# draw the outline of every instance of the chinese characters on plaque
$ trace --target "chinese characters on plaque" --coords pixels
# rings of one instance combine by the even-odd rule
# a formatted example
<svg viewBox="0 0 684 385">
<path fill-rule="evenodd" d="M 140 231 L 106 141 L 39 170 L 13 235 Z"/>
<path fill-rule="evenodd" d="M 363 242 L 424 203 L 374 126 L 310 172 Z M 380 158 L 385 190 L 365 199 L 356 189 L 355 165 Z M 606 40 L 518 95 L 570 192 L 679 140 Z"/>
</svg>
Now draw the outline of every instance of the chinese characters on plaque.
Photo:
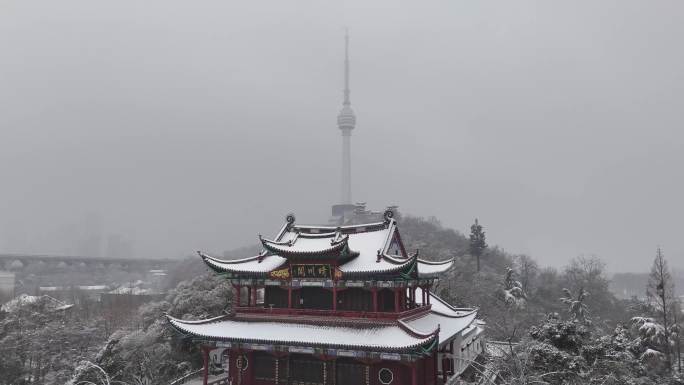
<svg viewBox="0 0 684 385">
<path fill-rule="evenodd" d="M 332 279 L 331 271 L 332 272 L 331 266 L 327 264 L 291 264 L 291 273 L 293 278 L 302 279 Z"/>
</svg>

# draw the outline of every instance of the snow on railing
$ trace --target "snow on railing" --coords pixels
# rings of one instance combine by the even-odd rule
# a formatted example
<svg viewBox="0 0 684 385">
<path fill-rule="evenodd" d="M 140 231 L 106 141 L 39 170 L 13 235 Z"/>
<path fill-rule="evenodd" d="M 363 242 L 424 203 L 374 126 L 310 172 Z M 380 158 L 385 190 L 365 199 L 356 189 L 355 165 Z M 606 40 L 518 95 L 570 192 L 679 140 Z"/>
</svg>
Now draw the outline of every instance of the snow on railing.
<svg viewBox="0 0 684 385">
<path fill-rule="evenodd" d="M 222 378 L 220 378 L 216 380 L 208 382 L 208 385 L 231 385 L 231 382 L 228 376 Z"/>
<path fill-rule="evenodd" d="M 168 385 L 178 385 L 186 383 L 188 380 L 202 373 L 203 369 L 200 368 L 181 377 L 175 380 Z"/>
</svg>

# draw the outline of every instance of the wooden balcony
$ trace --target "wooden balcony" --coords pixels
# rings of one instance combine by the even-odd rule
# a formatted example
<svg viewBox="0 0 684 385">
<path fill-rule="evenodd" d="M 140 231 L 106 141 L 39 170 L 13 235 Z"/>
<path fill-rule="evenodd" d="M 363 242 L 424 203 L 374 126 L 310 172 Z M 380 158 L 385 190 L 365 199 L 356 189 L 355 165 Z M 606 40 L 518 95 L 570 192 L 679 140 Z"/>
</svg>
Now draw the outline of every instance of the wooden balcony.
<svg viewBox="0 0 684 385">
<path fill-rule="evenodd" d="M 387 320 L 401 319 L 426 312 L 431 309 L 431 305 L 419 305 L 413 308 L 399 312 L 381 312 L 363 311 L 341 310 L 323 310 L 311 309 L 266 307 L 262 306 L 250 307 L 243 306 L 234 308 L 237 314 L 251 314 L 266 315 L 271 314 L 275 316 L 281 316 L 285 315 L 298 316 L 333 317 L 379 319 L 389 319 Z"/>
</svg>

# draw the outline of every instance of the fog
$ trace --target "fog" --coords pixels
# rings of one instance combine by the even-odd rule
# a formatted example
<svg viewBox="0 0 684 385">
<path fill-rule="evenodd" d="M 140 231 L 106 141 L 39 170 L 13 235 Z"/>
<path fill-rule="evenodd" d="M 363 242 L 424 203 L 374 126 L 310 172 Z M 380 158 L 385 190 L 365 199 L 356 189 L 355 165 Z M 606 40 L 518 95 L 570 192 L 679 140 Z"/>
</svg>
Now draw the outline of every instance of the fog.
<svg viewBox="0 0 684 385">
<path fill-rule="evenodd" d="M 682 235 L 684 70 L 684 3 L 677 1 L 598 1 L 434 2 L 362 1 L 335 2 L 113 1 L 62 1 L 0 1 L 0 252 L 75 253 L 88 232 L 112 236 L 129 245 L 137 256 L 177 257 L 201 250 L 217 252 L 257 242 L 257 233 L 273 234 L 291 210 L 300 222 L 326 222 L 331 204 L 339 202 L 341 137 L 335 121 L 342 102 L 344 29 L 348 26 L 351 38 L 351 100 L 358 119 L 352 138 L 353 199 L 377 210 L 394 203 L 406 214 L 438 217 L 444 225 L 466 232 L 476 216 L 485 227 L 489 242 L 513 253 L 527 253 L 546 265 L 561 266 L 574 256 L 594 254 L 604 259 L 612 271 L 648 270 L 658 244 L 674 266 L 684 266 Z"/>
</svg>

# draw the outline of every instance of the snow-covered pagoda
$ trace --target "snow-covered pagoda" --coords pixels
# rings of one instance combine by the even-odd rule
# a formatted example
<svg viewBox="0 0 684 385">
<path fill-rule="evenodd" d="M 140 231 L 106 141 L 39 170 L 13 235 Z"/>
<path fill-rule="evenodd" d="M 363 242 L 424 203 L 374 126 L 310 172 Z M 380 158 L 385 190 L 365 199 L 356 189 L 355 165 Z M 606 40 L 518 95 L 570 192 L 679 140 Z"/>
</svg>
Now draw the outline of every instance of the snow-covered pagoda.
<svg viewBox="0 0 684 385">
<path fill-rule="evenodd" d="M 284 226 L 273 239 L 259 237 L 264 249 L 258 256 L 237 260 L 223 260 L 199 253 L 206 266 L 229 279 L 235 289 L 232 312 L 213 319 L 190 321 L 169 317 L 170 324 L 178 331 L 199 343 L 204 353 L 204 384 L 209 383 L 210 351 L 223 350 L 225 377 L 216 383 L 238 385 L 292 384 L 303 385 L 430 385 L 445 384 L 461 373 L 484 348 L 481 325 L 476 319 L 476 310 L 454 308 L 436 296 L 432 289 L 439 275 L 452 267 L 453 260 L 433 262 L 419 258 L 417 252 L 409 254 L 405 251 L 392 210 L 387 210 L 381 222 L 338 227 L 297 225 L 293 215 L 288 215 Z"/>
</svg>

